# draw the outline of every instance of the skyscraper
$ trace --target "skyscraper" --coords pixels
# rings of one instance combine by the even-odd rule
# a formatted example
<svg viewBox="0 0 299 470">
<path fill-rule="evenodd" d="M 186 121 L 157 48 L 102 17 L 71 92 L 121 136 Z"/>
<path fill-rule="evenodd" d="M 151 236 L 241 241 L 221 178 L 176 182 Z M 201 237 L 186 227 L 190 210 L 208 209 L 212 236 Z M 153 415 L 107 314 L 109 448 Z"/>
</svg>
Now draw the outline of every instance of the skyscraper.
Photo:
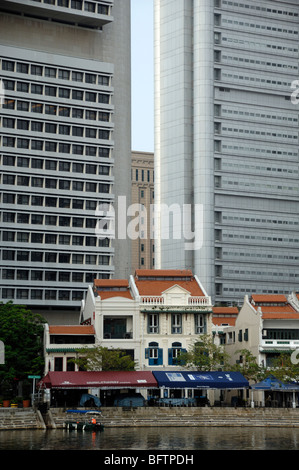
<svg viewBox="0 0 299 470">
<path fill-rule="evenodd" d="M 130 198 L 131 191 L 130 170 L 131 163 L 130 74 L 130 0 L 1 0 L 0 5 L 0 77 L 4 94 L 0 111 L 1 127 L 0 155 L 1 160 L 1 299 L 36 307 L 46 316 L 50 308 L 53 322 L 66 321 L 62 312 L 75 313 L 75 321 L 87 285 L 96 278 L 124 277 L 130 272 L 130 251 L 130 241 L 100 239 L 96 236 L 97 208 L 99 203 L 112 203 L 119 194 Z M 54 310 L 60 315 L 54 318 Z"/>
<path fill-rule="evenodd" d="M 162 236 L 161 221 L 156 244 L 156 268 L 189 268 L 200 277 L 215 302 L 241 302 L 246 292 L 269 293 L 288 293 L 298 285 L 299 239 L 298 235 L 299 213 L 298 166 L 298 106 L 291 98 L 295 79 L 299 80 L 298 61 L 299 5 L 297 1 L 215 0 L 155 0 L 155 203 L 169 207 L 173 204 L 192 205 L 194 218 L 200 208 L 202 215 L 200 249 L 185 250 L 183 237 L 178 238 Z"/>
</svg>

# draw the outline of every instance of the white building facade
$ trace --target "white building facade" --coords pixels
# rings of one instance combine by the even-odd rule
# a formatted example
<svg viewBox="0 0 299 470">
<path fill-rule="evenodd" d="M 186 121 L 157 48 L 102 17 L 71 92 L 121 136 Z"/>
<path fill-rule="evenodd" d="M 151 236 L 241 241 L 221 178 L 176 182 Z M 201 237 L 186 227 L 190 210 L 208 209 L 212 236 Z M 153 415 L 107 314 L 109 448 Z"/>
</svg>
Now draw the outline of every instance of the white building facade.
<svg viewBox="0 0 299 470">
<path fill-rule="evenodd" d="M 137 363 L 137 370 L 157 370 L 165 368 L 183 368 L 177 361 L 180 352 L 188 350 L 199 339 L 201 334 L 212 334 L 212 307 L 210 298 L 196 277 L 189 271 L 169 270 L 137 270 L 135 276 L 131 276 L 128 281 L 124 280 L 96 280 L 93 286 L 89 287 L 86 297 L 82 305 L 80 323 L 94 326 L 97 344 L 110 349 L 120 349 L 127 352 Z"/>
<path fill-rule="evenodd" d="M 296 287 L 299 250 L 298 226 L 298 106 L 291 99 L 293 81 L 298 79 L 298 60 L 299 6 L 297 1 L 264 0 L 260 3 L 253 0 L 233 2 L 226 0 L 155 0 L 155 204 L 160 205 L 193 205 L 195 227 L 198 208 L 202 208 L 203 220 L 199 228 L 202 232 L 202 245 L 200 249 L 186 250 L 184 237 L 164 237 L 162 217 L 158 227 L 155 247 L 156 267 L 166 269 L 186 267 L 197 273 L 215 302 L 238 302 L 248 292 L 271 294 L 282 292 L 287 294 Z"/>
</svg>

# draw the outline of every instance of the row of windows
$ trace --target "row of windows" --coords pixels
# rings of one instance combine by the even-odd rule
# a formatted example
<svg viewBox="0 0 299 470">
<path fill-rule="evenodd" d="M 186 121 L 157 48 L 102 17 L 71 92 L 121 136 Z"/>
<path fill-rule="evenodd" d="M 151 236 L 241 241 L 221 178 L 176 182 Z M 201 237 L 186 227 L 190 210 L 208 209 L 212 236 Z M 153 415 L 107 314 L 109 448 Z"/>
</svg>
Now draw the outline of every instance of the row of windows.
<svg viewBox="0 0 299 470">
<path fill-rule="evenodd" d="M 256 268 L 252 270 L 248 269 L 231 269 L 222 267 L 224 268 L 221 270 L 216 270 L 216 276 L 222 276 L 227 279 L 231 277 L 238 277 L 240 276 L 248 278 L 249 277 L 257 280 L 261 278 L 267 277 L 268 282 L 272 277 L 272 279 L 279 278 L 287 280 L 289 278 L 299 278 L 299 274 L 292 272 L 288 272 L 287 270 L 283 272 L 278 272 L 277 270 L 273 271 L 269 270 L 263 271 L 260 268 L 257 272 Z M 219 265 L 217 268 L 221 268 Z"/>
<path fill-rule="evenodd" d="M 269 77 L 267 78 L 260 75 L 251 74 L 245 75 L 241 72 L 237 73 L 225 72 L 224 70 L 216 69 L 214 75 L 216 80 L 221 80 L 229 82 L 233 82 L 237 81 L 238 83 L 242 82 L 242 85 L 263 87 L 267 88 L 271 87 L 275 88 L 277 87 L 281 87 L 285 89 L 289 89 L 291 84 L 289 80 L 274 79 Z"/>
<path fill-rule="evenodd" d="M 63 227 L 86 228 L 95 228 L 98 220 L 94 218 L 74 217 L 64 216 L 48 215 L 40 214 L 32 213 L 34 214 L 25 213 L 3 212 L 2 215 L 2 222 L 7 223 L 15 223 L 37 225 L 56 226 Z"/>
<path fill-rule="evenodd" d="M 26 150 L 43 151 L 56 153 L 57 152 L 66 154 L 81 155 L 104 158 L 109 158 L 111 149 L 106 147 L 102 147 L 87 145 L 64 143 L 66 142 L 46 141 L 33 139 L 19 138 L 8 136 L 0 136 L 0 146 L 8 148 L 16 148 Z"/>
<path fill-rule="evenodd" d="M 260 156 L 265 158 L 269 156 L 270 157 L 275 157 L 286 158 L 297 161 L 298 155 L 298 149 L 293 150 L 285 148 L 285 149 L 276 147 L 269 147 L 261 144 L 261 145 L 254 147 L 251 142 L 247 145 L 241 143 L 237 144 L 227 143 L 216 140 L 215 143 L 215 151 L 220 152 L 235 153 L 243 155 L 247 155 Z"/>
<path fill-rule="evenodd" d="M 261 122 L 265 124 L 266 121 L 270 121 L 272 125 L 273 124 L 286 124 L 291 123 L 298 124 L 298 114 L 288 114 L 285 110 L 283 114 L 263 110 L 259 111 L 258 109 L 251 109 L 248 105 L 246 108 L 235 106 L 232 108 L 230 108 L 225 105 L 221 105 L 217 104 L 219 105 L 215 105 L 215 116 L 220 117 L 225 117 L 237 119 L 241 118 Z"/>
<path fill-rule="evenodd" d="M 4 268 L 6 269 L 2 269 L 2 280 L 21 280 L 40 281 L 63 282 L 93 282 L 97 277 L 98 273 L 90 272 L 83 272 L 55 271 L 27 270 Z"/>
<path fill-rule="evenodd" d="M 154 182 L 154 171 L 141 169 L 135 169 L 135 175 L 133 170 L 131 170 L 131 176 L 132 180 L 133 180 L 137 182 L 139 181 L 142 182 Z M 151 177 L 151 172 L 152 174 L 152 180 Z M 134 176 L 135 176 L 135 180 L 134 180 Z"/>
<path fill-rule="evenodd" d="M 38 114 L 45 114 L 49 116 L 59 116 L 65 118 L 82 119 L 92 121 L 98 121 L 109 122 L 112 114 L 108 111 L 92 109 L 88 109 L 86 105 L 83 107 L 78 108 L 73 106 L 46 104 L 31 101 L 17 100 L 11 98 L 3 100 L 3 109 L 13 110 L 25 112 L 30 112 Z M 34 122 L 32 125 L 31 130 L 36 131 L 43 132 L 43 128 L 38 127 L 38 122 Z M 25 120 L 18 120 L 18 129 L 24 129 L 27 125 Z"/>
<path fill-rule="evenodd" d="M 299 244 L 299 239 L 287 235 L 283 236 L 269 235 L 264 234 L 262 235 L 255 234 L 249 235 L 241 233 L 226 233 L 222 230 L 222 234 L 218 233 L 216 235 L 216 241 L 231 241 L 233 238 L 236 242 L 239 240 L 248 243 L 249 239 L 251 242 L 260 243 L 269 242 L 277 245 L 277 243 L 292 244 Z M 218 232 L 220 231 L 215 231 Z"/>
<path fill-rule="evenodd" d="M 298 262 L 299 258 L 299 255 L 279 254 L 271 252 L 266 252 L 263 250 L 256 252 L 247 252 L 235 250 L 236 251 L 230 250 L 224 250 L 219 251 L 216 248 L 216 257 L 220 255 L 219 259 L 225 258 L 223 259 L 237 258 L 248 261 L 266 262 L 270 260 L 274 260 L 280 262 Z"/>
<path fill-rule="evenodd" d="M 110 100 L 109 95 L 80 89 L 73 89 L 60 87 L 49 85 L 45 85 L 34 83 L 25 82 L 3 79 L 2 82 L 5 91 L 16 91 L 24 93 L 30 93 L 36 95 L 43 95 L 47 97 L 69 99 L 89 102 L 94 103 L 100 103 L 109 104 Z"/>
<path fill-rule="evenodd" d="M 298 53 L 298 47 L 290 47 L 290 45 L 281 45 L 281 43 L 268 43 L 267 40 L 263 41 L 262 40 L 256 41 L 244 40 L 237 36 L 235 38 L 234 36 L 228 37 L 224 36 L 224 33 L 215 33 L 215 44 L 220 45 L 218 44 L 224 43 L 228 47 L 235 47 L 242 48 L 242 50 L 256 50 L 261 53 L 263 52 L 268 53 L 270 52 L 283 55 L 294 56 Z"/>
<path fill-rule="evenodd" d="M 214 56 L 216 62 L 230 63 L 237 66 L 248 67 L 255 69 L 263 67 L 269 70 L 269 69 L 281 72 L 294 72 L 298 71 L 298 64 L 289 62 L 288 63 L 278 62 L 273 62 L 273 60 L 268 59 L 254 58 L 247 55 L 245 57 L 237 54 L 228 54 L 221 51 L 215 51 Z"/>
<path fill-rule="evenodd" d="M 16 72 L 18 73 L 29 74 L 35 77 L 38 76 L 54 79 L 66 80 L 76 82 L 84 83 L 91 85 L 110 86 L 111 76 L 103 74 L 98 74 L 96 73 L 71 70 L 66 68 L 60 68 L 27 63 L 27 62 L 18 61 L 16 62 L 11 60 L 3 59 L 1 65 L 3 71 Z"/>
<path fill-rule="evenodd" d="M 243 20 L 233 19 L 226 17 L 222 14 L 223 15 L 216 15 L 216 23 L 219 27 L 219 25 L 227 25 L 231 29 L 232 25 L 235 26 L 240 27 L 241 30 L 244 31 L 244 29 L 250 30 L 254 29 L 256 33 L 262 33 L 267 32 L 268 35 L 271 31 L 274 35 L 285 36 L 295 35 L 297 40 L 298 32 L 298 28 L 292 28 L 288 29 L 285 27 L 278 26 L 274 26 L 265 22 L 261 23 L 255 22 L 248 22 Z"/>
<path fill-rule="evenodd" d="M 242 138 L 251 138 L 258 139 L 256 138 L 268 139 L 275 140 L 273 139 L 286 140 L 293 140 L 296 144 L 298 140 L 298 131 L 293 133 L 289 132 L 287 135 L 286 131 L 273 130 L 267 129 L 269 130 L 261 129 L 257 124 L 255 128 L 251 128 L 247 125 L 245 128 L 239 127 L 233 127 L 231 123 L 229 126 L 225 123 L 215 122 L 215 132 L 221 134 L 228 134 L 233 133 L 237 134 Z"/>
<path fill-rule="evenodd" d="M 215 179 L 215 187 L 220 188 L 224 188 L 228 187 L 230 189 L 242 190 L 258 192 L 263 193 L 270 191 L 275 193 L 283 191 L 284 194 L 290 193 L 290 196 L 294 195 L 295 196 L 299 194 L 299 188 L 297 184 L 294 186 L 288 186 L 280 182 L 280 184 L 271 184 L 266 181 L 258 182 L 251 179 L 246 180 L 245 177 L 242 181 L 233 179 L 228 179 L 224 177 L 216 176 Z M 234 188 L 231 187 L 234 186 Z"/>
<path fill-rule="evenodd" d="M 77 210 L 79 209 L 82 210 L 94 211 L 98 208 L 99 201 L 95 200 L 74 199 L 66 198 L 60 198 L 48 196 L 33 195 L 9 193 L 3 193 L 2 198 L 3 204 L 13 204 L 24 205 L 39 206 L 53 208 L 57 208 L 57 207 L 65 209 L 66 208 Z"/>
<path fill-rule="evenodd" d="M 226 221 L 232 222 L 235 224 L 241 223 L 243 227 L 244 223 L 255 224 L 269 224 L 277 228 L 277 226 L 282 225 L 286 226 L 295 227 L 299 225 L 299 221 L 295 219 L 271 218 L 273 217 L 266 218 L 265 216 L 261 218 L 257 216 L 254 217 L 246 215 L 228 215 L 222 214 L 222 216 L 217 218 L 217 222 L 221 222 Z"/>
<path fill-rule="evenodd" d="M 84 291 L 54 290 L 46 289 L 45 291 L 41 289 L 27 289 L 21 288 L 17 289 L 9 288 L 2 288 L 2 299 L 7 299 L 11 300 L 15 299 L 19 300 L 20 299 L 27 300 L 25 299 L 38 300 L 44 300 L 77 301 L 81 301 L 84 297 Z"/>
<path fill-rule="evenodd" d="M 259 16 L 262 12 L 263 13 L 263 17 L 265 13 L 269 14 L 278 15 L 282 15 L 286 17 L 292 17 L 297 18 L 299 14 L 292 10 L 284 9 L 283 10 L 281 5 L 280 9 L 268 7 L 264 7 L 259 5 L 253 4 L 251 5 L 247 3 L 238 2 L 234 1 L 226 0 L 215 0 L 215 6 L 221 7 L 221 1 L 223 6 L 233 7 L 234 8 L 245 8 L 245 11 L 248 12 L 248 10 L 252 10 L 252 12 L 256 12 Z"/>
<path fill-rule="evenodd" d="M 85 108 L 81 107 L 79 108 L 67 106 L 59 104 L 50 104 L 29 100 L 9 98 L 7 96 L 3 101 L 2 109 L 17 110 L 15 111 L 29 112 L 39 114 L 44 114 L 50 116 L 71 117 L 77 119 L 84 119 L 84 110 Z M 109 95 L 103 94 L 98 94 L 98 103 L 105 104 L 109 104 L 110 99 Z M 86 113 L 85 115 L 90 119 L 90 116 L 93 116 L 92 112 Z M 83 95 L 80 99 L 78 94 L 77 94 L 75 99 L 83 101 Z M 86 110 L 89 111 L 95 111 L 93 110 Z M 85 104 L 86 109 L 88 107 Z"/>
<path fill-rule="evenodd" d="M 58 234 L 54 233 L 24 232 L 2 231 L 2 241 L 8 242 L 27 243 L 35 244 L 33 243 L 57 245 L 55 244 L 63 245 L 94 247 L 98 246 L 101 247 L 110 247 L 110 240 L 107 238 L 99 238 L 91 236 L 72 235 Z M 46 262 L 50 256 L 46 254 Z"/>
<path fill-rule="evenodd" d="M 102 2 L 98 0 L 32 0 L 38 3 L 42 3 L 48 5 L 54 5 L 59 7 L 75 9 L 76 10 L 82 10 L 86 12 L 108 15 L 109 13 L 109 5 L 106 4 L 109 2 Z"/>
<path fill-rule="evenodd" d="M 238 161 L 234 160 L 226 159 L 220 159 L 216 158 L 215 161 L 215 170 L 218 171 L 227 169 L 230 171 L 236 171 L 240 172 L 244 175 L 244 172 L 257 174 L 260 175 L 263 173 L 267 175 L 274 176 L 284 177 L 289 176 L 297 177 L 299 170 L 294 167 L 287 167 L 275 166 L 273 162 L 270 162 L 266 164 L 242 163 Z"/>
<path fill-rule="evenodd" d="M 79 173 L 83 173 L 97 175 L 102 175 L 109 176 L 110 172 L 110 166 L 90 164 L 90 163 L 75 162 L 52 160 L 31 158 L 22 156 L 0 155 L 0 160 L 3 166 L 15 166 L 25 168 L 32 168 L 42 170 L 59 171 L 66 172 Z"/>
<path fill-rule="evenodd" d="M 57 189 L 62 190 L 88 192 L 102 193 L 107 194 L 110 190 L 110 184 L 78 181 L 71 181 L 67 179 L 63 179 L 59 180 L 51 178 L 43 178 L 32 176 L 31 177 L 23 175 L 14 175 L 4 174 L 2 180 L 2 184 L 9 185 L 14 185 L 38 188 Z"/>
<path fill-rule="evenodd" d="M 92 139 L 99 139 L 110 140 L 110 130 L 106 129 L 100 129 L 95 127 L 91 127 L 73 126 L 66 124 L 59 124 L 52 122 L 32 121 L 28 120 L 18 119 L 3 117 L 0 121 L 0 127 L 1 123 L 3 128 L 25 131 L 38 132 L 47 133 L 77 137 L 80 137 Z"/>
<path fill-rule="evenodd" d="M 160 330 L 160 319 L 159 314 L 148 314 L 148 323 L 147 332 L 150 334 L 159 334 Z M 171 334 L 183 334 L 183 318 L 182 314 L 171 314 Z M 202 314 L 194 314 L 194 322 L 195 334 L 202 334 L 206 332 L 206 316 Z"/>
<path fill-rule="evenodd" d="M 52 252 L 48 253 L 36 251 L 27 251 L 17 250 L 19 251 L 11 250 L 7 250 L 3 249 L 1 258 L 5 261 L 39 262 L 43 263 L 47 262 L 48 263 L 71 264 L 76 265 L 80 264 L 91 265 L 110 265 L 110 255 L 91 255 L 76 253 L 72 253 L 60 252 L 62 253 Z"/>
</svg>

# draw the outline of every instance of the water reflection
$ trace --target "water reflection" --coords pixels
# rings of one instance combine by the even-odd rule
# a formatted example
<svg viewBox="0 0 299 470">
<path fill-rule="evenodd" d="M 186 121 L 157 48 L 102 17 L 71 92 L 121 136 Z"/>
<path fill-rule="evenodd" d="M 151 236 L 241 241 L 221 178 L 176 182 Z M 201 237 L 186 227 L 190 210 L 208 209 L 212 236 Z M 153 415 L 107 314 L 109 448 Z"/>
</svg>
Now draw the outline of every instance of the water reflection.
<svg viewBox="0 0 299 470">
<path fill-rule="evenodd" d="M 234 428 L 221 427 L 183 428 L 107 428 L 101 433 L 80 432 L 60 430 L 0 431 L 0 450 L 294 450 L 299 449 L 299 429 L 293 428 L 240 427 Z"/>
</svg>

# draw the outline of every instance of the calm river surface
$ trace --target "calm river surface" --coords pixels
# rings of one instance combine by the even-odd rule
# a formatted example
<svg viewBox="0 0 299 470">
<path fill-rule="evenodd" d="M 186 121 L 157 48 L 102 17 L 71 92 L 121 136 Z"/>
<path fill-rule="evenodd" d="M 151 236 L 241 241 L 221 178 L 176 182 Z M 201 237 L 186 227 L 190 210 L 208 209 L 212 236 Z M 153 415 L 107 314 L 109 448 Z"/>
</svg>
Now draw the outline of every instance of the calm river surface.
<svg viewBox="0 0 299 470">
<path fill-rule="evenodd" d="M 172 451 L 223 450 L 299 450 L 299 428 L 292 428 L 240 427 L 233 428 L 225 427 L 210 427 L 194 428 L 190 427 L 174 428 L 157 428 L 106 428 L 103 432 L 98 433 L 58 430 L 0 431 L 0 450 L 76 450 L 119 451 L 123 450 L 130 451 L 151 450 Z"/>
</svg>

